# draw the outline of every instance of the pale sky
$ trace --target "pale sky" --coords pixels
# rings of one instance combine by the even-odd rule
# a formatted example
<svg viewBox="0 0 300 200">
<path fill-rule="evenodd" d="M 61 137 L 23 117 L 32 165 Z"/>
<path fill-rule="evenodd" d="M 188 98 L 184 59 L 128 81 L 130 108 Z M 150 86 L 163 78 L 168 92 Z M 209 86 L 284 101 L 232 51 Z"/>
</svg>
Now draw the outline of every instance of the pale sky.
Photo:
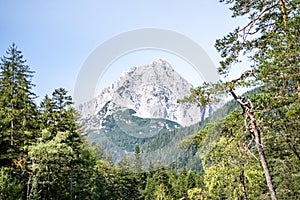
<svg viewBox="0 0 300 200">
<path fill-rule="evenodd" d="M 243 20 L 232 19 L 227 6 L 221 4 L 216 0 L 189 0 L 185 1 L 177 0 L 113 0 L 109 1 L 95 0 L 76 1 L 72 0 L 28 0 L 24 1 L 10 0 L 0 0 L 0 56 L 2 56 L 10 44 L 15 43 L 23 53 L 28 64 L 36 73 L 33 80 L 36 86 L 34 90 L 42 99 L 46 94 L 50 94 L 55 88 L 64 87 L 73 95 L 76 79 L 82 65 L 91 52 L 100 45 L 114 36 L 132 30 L 144 28 L 155 28 L 173 30 L 188 37 L 201 46 L 217 66 L 220 58 L 214 47 L 216 38 L 220 38 L 243 22 Z M 173 68 L 180 73 L 187 72 L 183 75 L 193 84 L 197 84 L 198 76 L 186 62 L 165 53 L 149 52 L 145 51 L 141 57 L 141 52 L 124 56 L 112 64 L 99 82 L 98 90 L 118 77 L 121 71 L 129 67 L 147 64 L 154 59 L 162 58 L 168 60 L 169 56 L 171 64 L 181 65 Z"/>
</svg>

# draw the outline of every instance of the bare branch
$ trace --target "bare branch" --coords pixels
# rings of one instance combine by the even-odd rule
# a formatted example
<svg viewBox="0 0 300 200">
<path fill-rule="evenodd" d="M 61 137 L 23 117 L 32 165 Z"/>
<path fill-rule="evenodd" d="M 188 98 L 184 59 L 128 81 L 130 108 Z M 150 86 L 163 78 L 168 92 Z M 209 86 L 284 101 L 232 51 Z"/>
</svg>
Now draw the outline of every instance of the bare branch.
<svg viewBox="0 0 300 200">
<path fill-rule="evenodd" d="M 248 70 L 246 71 L 240 75 L 241 76 L 235 79 L 231 80 L 232 83 L 234 83 L 240 80 L 245 79 L 243 78 L 249 75 L 252 75 L 253 74 L 253 70 Z"/>
<path fill-rule="evenodd" d="M 273 5 L 273 6 L 265 8 L 260 14 L 248 23 L 248 24 L 238 31 L 239 32 L 241 32 L 248 28 L 248 27 L 253 25 L 264 13 L 271 9 L 275 7 L 275 5 Z"/>
</svg>

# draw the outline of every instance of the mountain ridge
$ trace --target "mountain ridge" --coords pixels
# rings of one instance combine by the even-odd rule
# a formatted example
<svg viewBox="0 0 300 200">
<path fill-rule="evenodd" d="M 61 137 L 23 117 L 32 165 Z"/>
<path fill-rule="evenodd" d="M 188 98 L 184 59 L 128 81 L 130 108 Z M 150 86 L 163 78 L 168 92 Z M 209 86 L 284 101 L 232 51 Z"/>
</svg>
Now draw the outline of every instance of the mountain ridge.
<svg viewBox="0 0 300 200">
<path fill-rule="evenodd" d="M 123 72 L 119 79 L 109 86 L 103 89 L 101 93 L 95 98 L 88 102 L 79 105 L 77 109 L 82 117 L 86 122 L 85 126 L 88 128 L 102 128 L 102 119 L 112 114 L 118 110 L 131 109 L 135 111 L 135 115 L 142 118 L 161 118 L 176 122 L 182 126 L 187 126 L 200 122 L 201 110 L 194 105 L 188 104 L 178 104 L 176 99 L 179 99 L 190 94 L 190 90 L 193 86 L 176 72 L 168 62 L 160 59 L 148 65 L 144 65 L 139 67 L 133 67 Z"/>
</svg>

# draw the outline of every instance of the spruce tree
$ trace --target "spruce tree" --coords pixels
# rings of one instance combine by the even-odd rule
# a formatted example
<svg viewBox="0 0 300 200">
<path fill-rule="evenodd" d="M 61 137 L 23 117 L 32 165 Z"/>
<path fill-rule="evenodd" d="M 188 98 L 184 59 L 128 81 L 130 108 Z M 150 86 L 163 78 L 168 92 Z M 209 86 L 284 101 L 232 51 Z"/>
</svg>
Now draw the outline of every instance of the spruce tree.
<svg viewBox="0 0 300 200">
<path fill-rule="evenodd" d="M 50 98 L 47 94 L 41 103 L 40 107 L 41 112 L 41 116 L 42 126 L 41 124 L 42 129 L 46 128 L 47 129 L 55 135 L 58 131 L 71 131 L 75 132 L 79 130 L 79 127 L 76 121 L 76 117 L 77 117 L 75 110 L 72 106 L 73 106 L 72 98 L 68 95 L 67 91 L 63 88 L 59 88 L 54 90 L 51 97 Z"/>
<path fill-rule="evenodd" d="M 23 57 L 22 52 L 18 50 L 17 46 L 13 43 L 8 49 L 5 56 L 2 57 L 0 65 L 1 72 L 0 73 L 0 143 L 1 141 L 0 150 L 0 165 L 8 165 L 12 164 L 13 160 L 17 159 L 25 154 L 26 147 L 34 138 L 33 131 L 37 128 L 36 119 L 36 107 L 34 100 L 36 97 L 32 90 L 33 86 L 32 81 L 33 72 L 30 69 Z"/>
<path fill-rule="evenodd" d="M 140 153 L 141 153 L 139 144 L 136 144 L 135 148 L 135 152 L 134 167 L 134 172 L 137 173 L 141 173 L 143 169 L 141 156 Z"/>
</svg>

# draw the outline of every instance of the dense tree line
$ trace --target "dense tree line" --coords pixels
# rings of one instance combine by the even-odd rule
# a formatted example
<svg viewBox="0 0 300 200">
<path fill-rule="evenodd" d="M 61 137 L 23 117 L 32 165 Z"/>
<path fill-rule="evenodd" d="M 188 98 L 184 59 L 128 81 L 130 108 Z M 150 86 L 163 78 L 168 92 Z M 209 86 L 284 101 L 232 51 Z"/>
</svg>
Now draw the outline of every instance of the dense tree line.
<svg viewBox="0 0 300 200">
<path fill-rule="evenodd" d="M 1 185 L 3 185 L 0 194 L 0 199 L 59 199 L 81 197 L 90 192 L 91 184 L 88 179 L 92 177 L 89 171 L 84 172 L 95 162 L 92 155 L 84 144 L 84 140 L 80 135 L 80 129 L 76 122 L 76 115 L 75 111 L 72 107 L 72 100 L 65 90 L 61 88 L 54 91 L 51 97 L 46 96 L 39 106 L 35 102 L 36 95 L 32 91 L 33 87 L 32 80 L 33 73 L 26 64 L 21 51 L 20 52 L 14 44 L 8 48 L 5 56 L 1 60 L 0 85 L 0 102 L 1 150 L 0 155 L 1 177 Z"/>
<path fill-rule="evenodd" d="M 188 189 L 201 186 L 202 175 L 186 169 L 178 171 L 158 163 L 149 162 L 149 166 L 146 170 L 142 164 L 140 145 L 136 145 L 133 160 L 125 156 L 115 165 L 110 156 L 106 154 L 100 146 L 91 146 L 81 132 L 81 128 L 77 121 L 78 117 L 73 107 L 72 99 L 64 88 L 55 89 L 52 95 L 46 95 L 38 106 L 35 102 L 36 96 L 33 92 L 32 78 L 33 74 L 23 57 L 22 52 L 13 44 L 8 49 L 1 61 L 0 84 L 0 143 L 0 199 L 133 199 L 178 199 L 187 196 Z"/>
<path fill-rule="evenodd" d="M 231 100 L 211 114 L 211 115 L 198 123 L 187 127 L 180 127 L 173 130 L 163 129 L 159 130 L 157 134 L 152 135 L 148 137 L 136 137 L 125 132 L 124 128 L 120 128 L 120 123 L 108 123 L 111 125 L 106 129 L 107 132 L 99 130 L 89 130 L 87 134 L 88 136 L 88 140 L 98 146 L 98 144 L 106 150 L 110 151 L 114 162 L 117 162 L 120 158 L 126 154 L 129 159 L 133 162 L 135 144 L 139 144 L 141 151 L 142 165 L 147 168 L 150 160 L 158 160 L 178 170 L 185 168 L 201 172 L 202 170 L 202 166 L 200 158 L 200 151 L 194 145 L 185 145 L 187 141 L 181 142 L 187 138 L 205 127 L 210 122 L 212 122 L 224 117 L 233 110 L 238 108 L 238 105 L 235 101 Z M 260 92 L 257 90 L 248 91 L 247 94 Z M 135 131 L 134 126 L 130 127 Z M 127 119 L 133 117 L 129 115 Z M 148 127 L 147 125 L 143 124 L 144 127 Z M 161 119 L 155 119 L 162 121 Z M 148 122 L 150 121 L 143 119 Z"/>
</svg>

